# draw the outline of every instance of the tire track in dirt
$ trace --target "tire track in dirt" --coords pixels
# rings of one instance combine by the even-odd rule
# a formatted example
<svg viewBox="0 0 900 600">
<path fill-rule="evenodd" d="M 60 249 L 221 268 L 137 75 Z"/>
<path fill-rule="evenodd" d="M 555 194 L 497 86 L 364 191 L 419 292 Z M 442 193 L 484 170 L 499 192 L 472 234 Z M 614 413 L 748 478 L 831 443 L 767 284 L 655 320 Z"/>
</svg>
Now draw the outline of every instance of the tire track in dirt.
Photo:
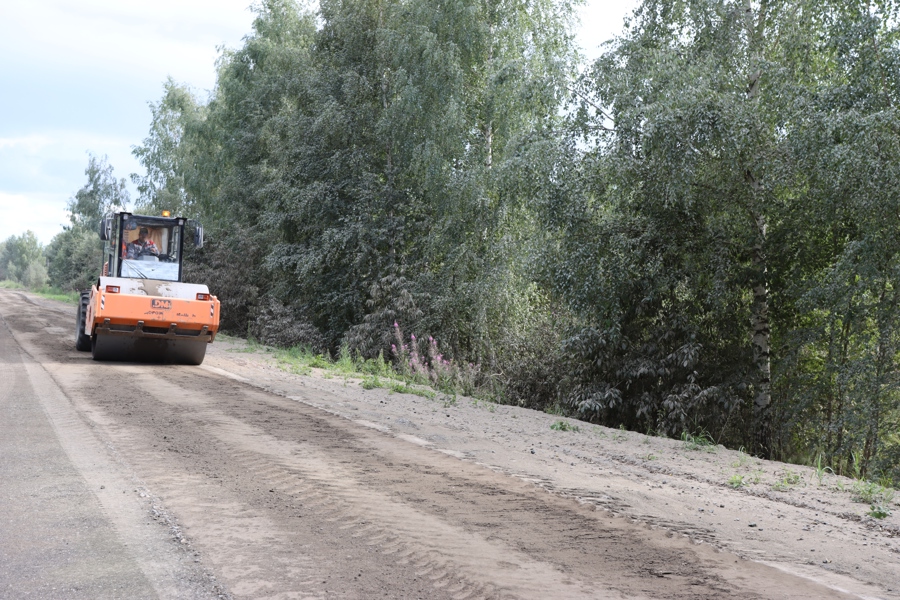
<svg viewBox="0 0 900 600">
<path fill-rule="evenodd" d="M 315 519 L 332 524 L 360 523 L 360 527 L 350 528 L 342 527 L 352 538 L 384 555 L 399 553 L 395 564 L 412 568 L 416 578 L 425 578 L 436 589 L 453 588 L 452 598 L 487 597 L 495 595 L 479 579 L 503 579 L 503 564 L 498 564 L 494 557 L 504 555 L 507 563 L 524 572 L 505 577 L 511 581 L 502 593 L 519 597 L 531 590 L 552 584 L 562 592 L 561 597 L 590 595 L 591 589 L 566 594 L 567 584 L 543 563 L 519 556 L 517 561 L 510 549 L 488 543 L 477 535 L 461 533 L 431 515 L 423 513 L 376 490 L 360 480 L 352 466 L 363 459 L 357 449 L 350 458 L 335 460 L 322 454 L 314 444 L 294 443 L 274 438 L 238 419 L 230 419 L 217 410 L 206 407 L 191 415 L 192 420 L 221 442 L 234 448 L 230 454 L 233 464 L 269 488 L 272 498 L 289 498 Z M 467 578 L 464 573 L 480 564 L 478 579 Z M 439 553 L 435 551 L 429 537 L 443 540 Z M 323 431 L 325 437 L 336 438 L 334 431 Z M 265 413 L 252 408 L 252 413 L 258 416 Z M 171 397 L 157 390 L 161 397 Z M 461 569 L 463 574 L 450 574 Z"/>
<path fill-rule="evenodd" d="M 194 399 L 189 407 L 175 405 L 172 414 L 180 418 L 148 418 L 160 422 L 167 433 L 158 432 L 154 439 L 120 427 L 115 436 L 117 445 L 130 447 L 133 466 L 157 492 L 166 508 L 180 514 L 187 538 L 215 563 L 225 579 L 238 582 L 231 590 L 240 597 L 271 596 L 274 588 L 308 597 L 326 597 L 328 590 L 322 588 L 319 568 L 299 569 L 297 563 L 302 561 L 303 554 L 290 537 L 304 533 L 284 524 L 284 509 L 302 510 L 305 523 L 314 523 L 314 530 L 306 535 L 328 536 L 327 525 L 342 526 L 351 520 L 366 523 L 365 518 L 350 512 L 329 484 L 331 477 L 321 475 L 329 469 L 321 465 L 318 474 L 309 469 L 287 468 L 277 462 L 291 449 L 282 443 L 269 441 L 269 447 L 260 448 L 252 437 L 264 435 L 213 410 L 201 408 Z M 226 501 L 234 495 L 220 486 L 208 493 L 211 478 L 201 473 L 191 473 L 188 465 L 174 465 L 183 457 L 204 454 L 197 449 L 214 450 L 220 443 L 228 457 L 228 466 L 217 465 L 215 471 L 228 471 L 230 475 L 216 475 L 213 479 L 230 479 L 244 494 L 256 495 L 249 501 Z M 128 374 L 146 395 L 142 401 L 130 403 L 126 412 L 136 418 L 155 400 L 146 390 L 150 387 L 160 403 L 171 403 L 172 396 L 165 384 L 142 376 L 139 370 Z M 347 532 L 354 544 L 375 545 L 384 535 L 384 529 L 371 527 Z M 434 578 L 432 585 L 451 587 L 455 592 L 452 597 L 472 597 L 480 588 L 469 584 L 450 586 L 452 578 L 447 575 L 440 580 Z M 402 551 L 398 562 L 405 561 L 414 577 L 423 564 L 424 554 Z M 179 444 L 176 440 L 185 427 L 194 438 L 190 444 Z M 299 450 L 297 461 L 309 463 L 313 454 L 308 450 Z M 215 548 L 204 547 L 204 537 L 220 538 L 220 545 Z M 261 541 L 265 544 L 275 558 L 258 551 Z M 235 441 L 251 444 L 252 449 L 235 448 Z M 278 523 L 264 518 L 272 511 L 278 514 Z M 357 590 L 358 597 L 371 597 L 363 590 Z M 121 366 L 127 374 L 132 367 Z M 261 561 L 275 563 L 266 567 Z M 398 552 L 396 542 L 391 550 Z M 184 490 L 193 490 L 187 497 Z M 204 535 L 197 535 L 202 526 Z M 106 396 L 101 385 L 100 395 Z"/>
<path fill-rule="evenodd" d="M 191 388 L 192 432 L 204 427 L 222 444 L 250 444 L 250 448 L 230 452 L 231 459 L 262 485 L 286 486 L 295 477 L 313 487 L 286 489 L 307 510 L 330 506 L 332 514 L 321 514 L 327 522 L 357 519 L 370 525 L 369 536 L 398 535 L 412 552 L 402 560 L 415 568 L 415 577 L 432 575 L 440 584 L 449 568 L 462 573 L 476 568 L 477 579 L 503 582 L 505 570 L 512 589 L 498 585 L 498 594 L 525 597 L 537 590 L 555 589 L 555 593 L 567 589 L 553 569 L 538 568 L 550 547 L 561 555 L 550 564 L 564 565 L 598 587 L 604 585 L 589 574 L 596 560 L 586 560 L 582 569 L 573 570 L 573 555 L 591 554 L 589 546 L 605 536 L 572 537 L 576 528 L 596 528 L 596 519 L 571 526 L 577 510 L 572 501 L 550 513 L 544 508 L 548 501 L 561 502 L 550 495 L 539 497 L 532 487 L 509 494 L 507 481 L 498 487 L 494 473 L 420 448 L 415 459 L 429 458 L 427 469 L 410 462 L 409 447 L 386 435 L 366 430 L 348 433 L 346 422 L 305 406 L 252 389 L 226 395 L 238 397 L 239 404 L 228 407 L 238 415 L 229 422 L 220 399 L 215 410 L 193 406 L 206 391 L 207 380 L 188 378 L 179 381 L 178 388 Z M 682 573 L 665 566 L 655 569 L 653 565 L 681 565 L 680 546 L 659 560 L 640 560 L 641 549 L 622 551 L 630 538 L 618 526 L 605 534 L 607 556 L 622 557 L 620 568 L 638 582 L 649 573 L 666 571 L 670 581 L 680 576 L 685 587 L 682 597 L 703 597 L 702 586 L 707 585 L 707 597 L 729 596 L 728 587 L 701 573 L 692 565 Z M 470 538 L 458 543 L 455 556 L 451 543 L 464 535 L 453 531 L 441 532 L 440 522 L 403 508 L 410 503 L 418 505 L 442 496 L 436 510 L 461 522 L 465 531 L 489 530 L 487 535 L 507 545 L 486 550 L 475 562 L 480 564 L 488 557 L 489 568 L 480 572 L 467 558 L 478 545 Z M 503 531 L 540 531 L 542 543 L 530 548 L 514 535 L 497 535 Z M 442 543 L 436 553 L 432 543 L 421 539 L 423 531 L 433 536 L 437 530 Z M 393 489 L 401 502 L 375 494 L 374 488 Z M 491 508 L 481 510 L 476 520 L 463 517 L 480 503 Z M 667 597 L 679 597 L 678 585 L 669 581 Z M 414 497 L 419 487 L 430 489 L 427 499 Z M 153 393 L 163 401 L 173 395 L 158 388 Z M 522 582 L 522 572 L 541 575 L 534 580 Z M 629 596 L 644 595 L 644 589 L 625 589 Z M 451 471 L 473 471 L 462 478 L 451 475 Z M 505 495 L 511 498 L 498 507 L 490 506 Z M 522 522 L 509 527 L 507 520 L 522 516 Z M 573 597 L 592 594 L 590 585 L 584 592 L 572 592 Z M 281 460 L 279 476 L 269 462 Z M 354 512 L 351 507 L 364 503 L 365 513 Z M 527 558 L 528 551 L 542 555 L 537 561 Z M 495 559 L 498 555 L 507 558 L 508 567 Z M 337 469 L 337 465 L 358 465 L 353 469 Z M 313 433 L 314 444 L 301 439 Z M 382 460 L 366 459 L 374 451 Z M 516 549 L 526 554 L 526 558 L 516 557 Z M 639 538 L 638 547 L 649 540 Z M 443 463 L 436 470 L 433 460 Z M 285 466 L 285 456 L 294 457 Z M 422 486 L 423 477 L 431 480 Z"/>
</svg>

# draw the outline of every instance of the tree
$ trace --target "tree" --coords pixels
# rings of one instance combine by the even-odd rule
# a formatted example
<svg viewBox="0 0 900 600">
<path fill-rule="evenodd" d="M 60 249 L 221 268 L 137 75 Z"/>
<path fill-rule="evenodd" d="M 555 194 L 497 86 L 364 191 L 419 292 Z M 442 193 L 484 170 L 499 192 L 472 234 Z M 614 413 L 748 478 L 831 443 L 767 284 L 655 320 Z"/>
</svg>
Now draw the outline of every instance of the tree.
<svg viewBox="0 0 900 600">
<path fill-rule="evenodd" d="M 69 291 L 89 289 L 99 276 L 102 257 L 102 245 L 96 229 L 87 229 L 77 226 L 68 228 L 55 236 L 45 250 L 47 258 L 49 280 L 52 286 L 62 290 Z"/>
<path fill-rule="evenodd" d="M 99 159 L 90 154 L 85 172 L 87 181 L 68 203 L 70 225 L 64 227 L 62 232 L 56 235 L 46 249 L 49 276 L 51 285 L 64 290 L 87 289 L 99 274 L 102 251 L 102 244 L 98 235 L 99 224 L 102 217 L 111 212 L 126 209 L 130 197 L 124 179 L 117 180 L 113 174 L 113 167 L 107 163 L 106 157 Z"/>
<path fill-rule="evenodd" d="M 188 194 L 188 179 L 200 177 L 194 169 L 198 166 L 191 156 L 197 152 L 192 145 L 196 140 L 195 130 L 204 120 L 204 111 L 187 87 L 176 83 L 170 77 L 164 85 L 164 95 L 158 103 L 150 103 L 152 119 L 149 134 L 141 146 L 134 146 L 131 151 L 145 169 L 146 175 L 131 174 L 131 180 L 136 184 L 139 196 L 135 202 L 140 211 L 158 214 L 168 209 L 174 215 L 188 215 L 199 219 L 199 207 Z"/>
<path fill-rule="evenodd" d="M 68 203 L 67 207 L 72 225 L 96 230 L 102 217 L 111 212 L 125 209 L 130 199 L 124 179 L 116 180 L 113 174 L 113 167 L 107 163 L 107 157 L 98 158 L 89 153 L 88 165 L 85 171 L 88 181 Z"/>
<path fill-rule="evenodd" d="M 894 170 L 894 110 L 896 46 L 892 4 L 755 2 L 715 0 L 676 2 L 647 1 L 635 13 L 634 24 L 582 81 L 579 118 L 584 134 L 597 141 L 591 159 L 596 167 L 582 197 L 568 208 L 574 226 L 560 223 L 562 246 L 574 254 L 563 258 L 557 289 L 584 317 L 587 327 L 571 340 L 581 359 L 575 373 L 577 405 L 589 415 L 613 409 L 664 424 L 691 407 L 695 413 L 680 426 L 716 427 L 728 439 L 753 447 L 759 455 L 792 454 L 804 425 L 795 420 L 799 382 L 814 371 L 812 356 L 825 354 L 832 361 L 836 328 L 848 326 L 846 306 L 866 333 L 853 337 L 885 396 L 893 376 L 893 328 L 879 314 L 892 314 L 891 261 L 896 238 L 893 187 L 883 177 Z M 856 173 L 878 174 L 879 189 L 860 180 Z M 854 282 L 858 300 L 849 302 L 842 282 Z M 754 430 L 743 432 L 727 423 L 752 421 Z M 877 246 L 883 251 L 880 260 L 859 250 Z M 851 148 L 845 139 L 850 131 L 861 144 Z"/>
<path fill-rule="evenodd" d="M 273 138 L 272 172 L 277 177 L 266 218 L 278 226 L 285 243 L 268 263 L 280 284 L 279 294 L 304 301 L 335 343 L 347 331 L 348 339 L 370 354 L 380 348 L 363 340 L 388 339 L 395 315 L 423 315 L 404 326 L 425 328 L 447 338 L 456 354 L 481 352 L 499 330 L 486 315 L 507 312 L 496 304 L 518 295 L 506 285 L 511 264 L 523 264 L 521 246 L 507 243 L 506 235 L 528 221 L 517 212 L 529 203 L 511 183 L 526 149 L 549 134 L 574 57 L 565 31 L 570 5 L 540 2 L 447 4 L 425 0 L 413 3 L 336 1 L 322 3 L 323 24 L 312 57 L 318 75 L 309 77 L 303 103 L 293 102 L 280 119 L 284 134 Z"/>
<path fill-rule="evenodd" d="M 254 28 L 241 49 L 222 55 L 217 88 L 208 106 L 185 118 L 193 109 L 169 102 L 175 93 L 170 83 L 164 100 L 154 106 L 153 133 L 137 151 L 161 176 L 139 181 L 159 193 L 172 180 L 211 223 L 206 258 L 224 265 L 244 263 L 229 257 L 239 247 L 243 256 L 263 257 L 263 262 L 221 278 L 247 301 L 228 310 L 240 323 L 258 312 L 248 302 L 268 307 L 273 299 L 312 322 L 333 349 L 345 338 L 368 354 L 387 349 L 394 317 L 414 320 L 403 325 L 425 327 L 450 339 L 455 352 L 472 354 L 503 333 L 503 324 L 491 324 L 490 314 L 508 316 L 526 308 L 534 294 L 516 290 L 518 282 L 527 280 L 523 246 L 509 240 L 526 238 L 535 225 L 527 195 L 540 192 L 518 184 L 516 175 L 525 155 L 559 133 L 553 130 L 575 56 L 566 30 L 571 6 L 541 1 L 449 4 L 425 0 L 414 2 L 331 1 L 321 4 L 321 28 L 314 17 L 288 0 L 273 0 L 260 4 Z M 187 168 L 205 177 L 187 177 Z"/>
<path fill-rule="evenodd" d="M 19 283 L 29 288 L 40 288 L 47 282 L 47 272 L 44 262 L 43 248 L 33 231 L 29 230 L 19 236 L 12 236 L 3 242 L 0 253 L 0 263 L 5 273 L 5 278 Z"/>
<path fill-rule="evenodd" d="M 900 442 L 895 433 L 900 424 L 898 299 L 896 285 L 900 271 L 900 215 L 898 176 L 900 113 L 896 108 L 900 99 L 897 2 L 834 2 L 818 6 L 811 20 L 821 35 L 808 47 L 817 59 L 796 78 L 809 93 L 795 101 L 802 111 L 788 138 L 791 158 L 796 164 L 794 189 L 800 190 L 790 214 L 797 237 L 790 242 L 800 260 L 785 262 L 782 286 L 798 326 L 784 342 L 784 358 L 776 390 L 786 406 L 782 414 L 794 425 L 792 442 L 810 453 L 821 453 L 837 471 L 865 476 L 879 472 L 895 478 L 900 474 Z"/>
</svg>

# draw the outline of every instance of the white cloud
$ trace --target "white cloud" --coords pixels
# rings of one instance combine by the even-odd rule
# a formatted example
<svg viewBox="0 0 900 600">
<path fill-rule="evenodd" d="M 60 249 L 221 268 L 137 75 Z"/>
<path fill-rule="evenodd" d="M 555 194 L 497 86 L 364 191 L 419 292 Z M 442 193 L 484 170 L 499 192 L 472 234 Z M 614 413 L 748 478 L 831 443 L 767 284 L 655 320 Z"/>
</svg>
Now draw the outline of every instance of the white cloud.
<svg viewBox="0 0 900 600">
<path fill-rule="evenodd" d="M 54 63 L 58 68 L 77 69 L 90 65 L 103 72 L 121 72 L 147 79 L 161 81 L 168 75 L 203 89 L 212 89 L 215 79 L 214 63 L 218 55 L 217 45 L 236 46 L 250 30 L 253 18 L 247 0 L 194 0 L 190 2 L 133 0 L 128 2 L 101 0 L 44 0 L 37 2 L 7 2 L 0 9 L 0 46 L 8 56 L 18 56 L 26 61 Z"/>
<path fill-rule="evenodd" d="M 0 189 L 21 191 L 26 180 L 41 189 L 49 189 L 74 193 L 81 183 L 71 189 L 70 177 L 74 172 L 80 176 L 88 162 L 88 152 L 100 157 L 106 155 L 120 177 L 127 177 L 130 172 L 138 170 L 140 166 L 131 154 L 131 145 L 139 141 L 122 137 L 106 136 L 87 131 L 55 131 L 16 138 L 0 138 Z"/>
<path fill-rule="evenodd" d="M 12 235 L 18 235 L 27 229 L 33 230 L 42 243 L 47 244 L 68 222 L 65 210 L 66 203 L 86 182 L 84 171 L 88 163 L 88 151 L 99 157 L 107 156 L 117 178 L 128 178 L 130 173 L 140 171 L 140 166 L 131 154 L 132 140 L 75 130 L 69 131 L 55 131 L 14 138 L 0 138 L 0 216 L 0 241 Z"/>
<path fill-rule="evenodd" d="M 0 151 L 9 149 L 22 150 L 29 154 L 35 154 L 48 145 L 52 144 L 52 140 L 49 137 L 41 135 L 30 135 L 10 138 L 0 138 Z"/>
<path fill-rule="evenodd" d="M 248 8 L 251 0 L 115 0 L 37 0 L 0 2 L 0 80 L 4 80 L 4 98 L 0 102 L 6 109 L 0 128 L 0 241 L 31 228 L 46 245 L 68 220 L 64 206 L 86 180 L 87 152 L 107 157 L 118 179 L 143 170 L 131 154 L 131 146 L 140 143 L 149 123 L 148 94 L 162 93 L 162 84 L 167 76 L 198 89 L 212 89 L 215 82 L 215 64 L 220 46 L 239 47 L 242 38 L 250 32 L 254 15 Z"/>
<path fill-rule="evenodd" d="M 62 226 L 69 222 L 65 207 L 67 198 L 49 194 L 10 194 L 0 191 L 0 214 L 4 215 L 0 223 L 0 242 L 14 235 L 18 236 L 28 230 L 33 231 L 41 243 L 45 245 L 58 233 L 62 230 Z"/>
<path fill-rule="evenodd" d="M 37 133 L 24 136 L 0 138 L 0 151 L 6 151 L 13 150 L 31 155 L 36 154 L 52 154 L 59 151 L 66 153 L 74 146 L 86 147 L 97 146 L 105 147 L 110 146 L 120 146 L 124 148 L 130 147 L 130 139 L 101 135 L 87 131 L 63 130 L 41 133 Z"/>
</svg>

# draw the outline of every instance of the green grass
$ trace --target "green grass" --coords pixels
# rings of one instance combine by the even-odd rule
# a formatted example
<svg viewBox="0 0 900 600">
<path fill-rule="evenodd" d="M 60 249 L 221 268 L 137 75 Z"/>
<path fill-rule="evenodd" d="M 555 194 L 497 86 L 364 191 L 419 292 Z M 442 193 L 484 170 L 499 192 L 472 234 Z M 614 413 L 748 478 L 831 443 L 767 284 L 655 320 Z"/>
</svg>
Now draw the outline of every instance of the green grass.
<svg viewBox="0 0 900 600">
<path fill-rule="evenodd" d="M 225 351 L 235 353 L 246 353 L 250 354 L 259 352 L 259 349 L 248 346 L 243 347 L 235 348 L 230 348 Z M 222 334 L 217 334 L 217 339 L 220 335 Z"/>
<path fill-rule="evenodd" d="M 384 379 L 378 375 L 365 375 L 360 386 L 367 390 L 378 389 L 386 389 L 393 393 L 400 393 L 411 394 L 426 398 L 433 399 L 437 396 L 436 392 L 430 389 L 419 386 L 415 386 L 395 379 L 387 378 Z"/>
<path fill-rule="evenodd" d="M 226 352 L 239 353 L 261 353 L 272 352 L 275 350 L 270 347 L 258 343 L 255 339 L 251 338 L 245 339 L 220 332 L 217 335 L 217 339 L 221 339 L 225 341 L 229 341 L 233 343 L 237 343 L 241 341 L 245 342 L 244 346 L 240 346 L 233 348 L 229 348 Z"/>
<path fill-rule="evenodd" d="M 738 488 L 753 484 L 759 484 L 764 474 L 763 470 L 757 469 L 752 472 L 747 474 L 735 474 L 730 477 L 726 483 L 733 488 Z"/>
<path fill-rule="evenodd" d="M 774 490 L 782 491 L 786 491 L 802 484 L 801 476 L 789 469 L 786 469 L 783 473 L 782 478 L 772 486 Z"/>
<path fill-rule="evenodd" d="M 364 359 L 351 353 L 346 345 L 341 347 L 337 360 L 328 355 L 314 352 L 301 346 L 274 350 L 276 362 L 281 369 L 293 374 L 304 375 L 311 375 L 314 369 L 320 370 L 323 377 L 327 379 L 338 377 L 360 379 L 362 389 L 385 389 L 392 393 L 411 394 L 430 399 L 436 398 L 438 394 L 435 390 L 403 376 L 395 371 L 381 353 L 374 359 Z M 448 404 L 445 400 L 445 406 L 455 403 L 455 399 Z"/>
<path fill-rule="evenodd" d="M 873 504 L 867 514 L 869 516 L 876 519 L 882 519 L 887 517 L 891 515 L 891 510 L 886 507 L 882 504 Z"/>
<path fill-rule="evenodd" d="M 28 291 L 34 294 L 45 298 L 76 305 L 78 304 L 80 297 L 80 293 L 76 291 L 64 291 L 59 289 L 46 286 L 31 290 L 22 285 L 17 282 L 9 280 L 0 281 L 0 289 L 6 289 Z"/>
<path fill-rule="evenodd" d="M 738 451 L 738 459 L 730 464 L 734 468 L 741 468 L 747 466 L 750 462 L 750 457 L 745 451 L 743 445 Z"/>
<path fill-rule="evenodd" d="M 391 381 L 387 387 L 393 393 L 403 393 L 416 395 L 427 398 L 432 399 L 436 397 L 437 393 L 430 389 L 416 386 L 412 386 L 402 382 L 395 381 Z"/>
<path fill-rule="evenodd" d="M 877 505 L 888 505 L 893 502 L 895 495 L 895 490 L 884 487 L 877 483 L 864 480 L 858 480 L 853 483 L 851 491 L 851 496 L 853 501 L 863 503 Z"/>
<path fill-rule="evenodd" d="M 743 475 L 736 474 L 731 476 L 727 482 L 728 485 L 736 489 L 744 486 L 746 483 Z"/>
<path fill-rule="evenodd" d="M 384 388 L 385 384 L 381 381 L 379 377 L 375 376 L 370 376 L 365 378 L 364 378 L 361 384 L 361 388 L 368 390 L 380 388 Z"/>
<path fill-rule="evenodd" d="M 710 434 L 705 431 L 701 431 L 696 434 L 692 434 L 686 431 L 682 433 L 681 438 L 687 449 L 696 451 L 703 450 L 709 452 L 715 452 L 716 445 Z"/>
<path fill-rule="evenodd" d="M 487 398 L 473 398 L 471 401 L 471 405 L 475 408 L 484 408 L 491 412 L 496 412 L 497 403 L 491 399 Z"/>
<path fill-rule="evenodd" d="M 353 354 L 346 344 L 342 345 L 336 358 L 327 353 L 316 353 L 306 347 L 298 346 L 285 349 L 261 346 L 249 338 L 245 347 L 231 349 L 232 352 L 271 352 L 279 368 L 289 373 L 306 376 L 312 375 L 315 369 L 324 379 L 342 378 L 346 386 L 351 379 L 358 379 L 363 389 L 385 389 L 392 393 L 412 394 L 430 399 L 440 398 L 445 408 L 456 405 L 456 395 L 473 396 L 473 406 L 486 408 L 490 412 L 495 412 L 498 395 L 491 389 L 479 390 L 477 396 L 471 393 L 466 394 L 464 388 L 443 382 L 432 384 L 427 378 L 411 373 L 398 372 L 382 353 L 373 359 L 364 359 L 357 354 Z"/>
<path fill-rule="evenodd" d="M 32 292 L 42 297 L 74 305 L 78 305 L 80 298 L 80 293 L 76 291 L 65 292 L 49 288 L 37 290 Z"/>
<path fill-rule="evenodd" d="M 558 401 L 553 404 L 544 407 L 543 412 L 550 415 L 559 416 L 567 416 L 565 408 Z"/>
<path fill-rule="evenodd" d="M 286 349 L 275 349 L 275 357 L 278 365 L 287 370 L 292 370 L 300 367 L 304 370 L 319 369 L 334 375 L 343 375 L 361 377 L 370 376 L 391 377 L 395 375 L 390 365 L 385 361 L 381 355 L 375 359 L 364 359 L 352 357 L 344 345 L 341 350 L 341 356 L 335 361 L 330 355 L 312 352 L 309 348 L 297 346 Z"/>
<path fill-rule="evenodd" d="M 820 486 L 824 484 L 825 475 L 830 474 L 834 475 L 834 470 L 830 467 L 825 465 L 825 457 L 820 451 L 816 456 L 813 467 L 814 467 L 815 476 L 817 479 Z"/>
<path fill-rule="evenodd" d="M 882 487 L 896 489 L 897 486 L 891 477 L 886 474 L 882 473 L 878 478 L 878 482 Z"/>
<path fill-rule="evenodd" d="M 560 419 L 550 425 L 550 429 L 558 431 L 570 431 L 577 432 L 581 430 L 577 425 L 573 425 L 565 420 Z"/>
</svg>

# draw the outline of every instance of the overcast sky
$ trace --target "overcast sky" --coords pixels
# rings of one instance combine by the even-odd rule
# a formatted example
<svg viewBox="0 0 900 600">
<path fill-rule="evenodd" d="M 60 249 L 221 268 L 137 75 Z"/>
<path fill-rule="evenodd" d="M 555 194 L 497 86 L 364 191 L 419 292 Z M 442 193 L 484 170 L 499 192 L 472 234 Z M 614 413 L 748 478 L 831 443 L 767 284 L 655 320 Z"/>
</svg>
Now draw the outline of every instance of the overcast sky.
<svg viewBox="0 0 900 600">
<path fill-rule="evenodd" d="M 118 179 L 142 170 L 131 154 L 131 147 L 142 142 L 149 129 L 150 113 L 147 102 L 159 100 L 166 76 L 191 86 L 203 96 L 216 84 L 214 66 L 220 47 L 238 48 L 251 27 L 254 14 L 249 10 L 250 0 L 33 0 L 0 2 L 0 241 L 32 229 L 44 245 L 68 222 L 65 211 L 66 202 L 84 185 L 89 152 L 101 157 L 106 155 Z M 620 32 L 623 20 L 636 1 L 589 0 L 580 11 L 582 24 L 577 37 L 587 57 L 599 55 L 599 44 Z"/>
</svg>

